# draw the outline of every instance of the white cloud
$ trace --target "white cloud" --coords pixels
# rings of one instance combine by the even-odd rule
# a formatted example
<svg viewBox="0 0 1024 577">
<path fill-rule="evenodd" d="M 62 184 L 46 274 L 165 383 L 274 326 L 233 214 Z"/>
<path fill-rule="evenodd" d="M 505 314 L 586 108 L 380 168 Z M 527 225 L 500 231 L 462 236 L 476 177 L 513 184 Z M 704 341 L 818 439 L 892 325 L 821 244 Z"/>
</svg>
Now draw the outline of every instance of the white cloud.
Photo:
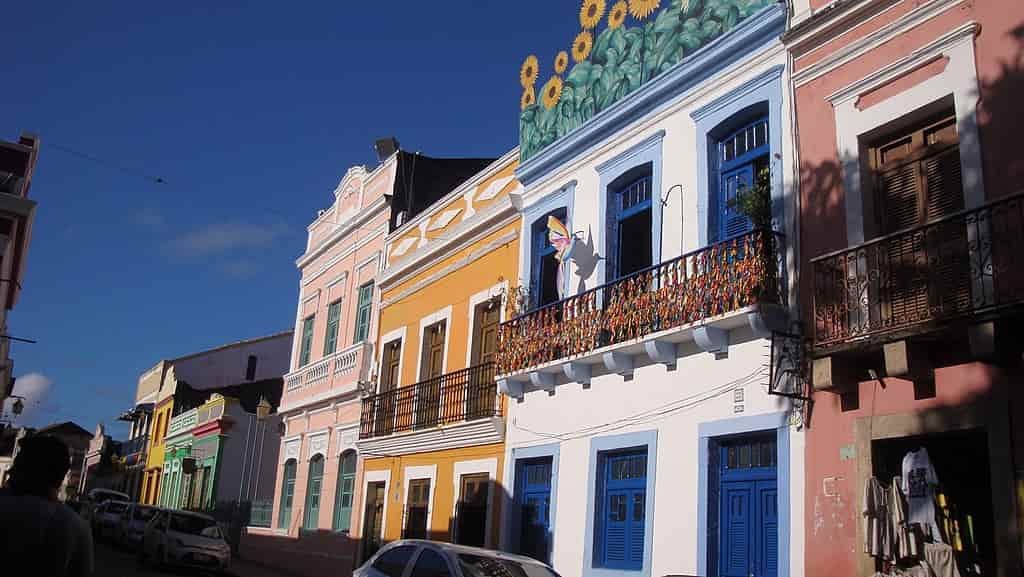
<svg viewBox="0 0 1024 577">
<path fill-rule="evenodd" d="M 237 280 L 245 280 L 256 276 L 263 268 L 261 264 L 253 260 L 245 259 L 240 259 L 227 262 L 221 264 L 221 271 L 227 278 Z"/>
<path fill-rule="evenodd" d="M 33 415 L 46 400 L 53 383 L 51 379 L 40 373 L 33 372 L 17 377 L 13 391 L 14 395 L 23 397 L 24 408 L 23 413 L 17 418 L 21 423 L 32 419 Z M 10 413 L 14 400 L 8 399 L 4 411 Z"/>
<path fill-rule="evenodd" d="M 239 222 L 223 222 L 210 224 L 182 235 L 168 242 L 167 247 L 172 253 L 182 257 L 199 257 L 226 253 L 239 249 L 249 249 L 267 246 L 288 231 L 284 224 L 258 224 Z"/>
</svg>

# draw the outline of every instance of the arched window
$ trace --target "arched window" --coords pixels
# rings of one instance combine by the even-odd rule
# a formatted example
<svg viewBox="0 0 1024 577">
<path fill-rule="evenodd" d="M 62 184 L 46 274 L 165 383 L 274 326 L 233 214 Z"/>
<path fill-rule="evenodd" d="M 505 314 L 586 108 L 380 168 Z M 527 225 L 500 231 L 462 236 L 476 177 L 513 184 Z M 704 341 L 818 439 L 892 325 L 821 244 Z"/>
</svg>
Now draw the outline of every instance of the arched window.
<svg viewBox="0 0 1024 577">
<path fill-rule="evenodd" d="M 349 450 L 344 452 L 339 460 L 337 484 L 335 496 L 334 515 L 332 526 L 335 531 L 349 531 L 354 492 L 357 456 L 355 451 Z"/>
<path fill-rule="evenodd" d="M 295 459 L 289 459 L 285 464 L 283 469 L 282 482 L 281 498 L 278 523 L 278 528 L 287 529 L 290 524 L 294 493 L 295 480 L 297 469 L 297 463 Z"/>
<path fill-rule="evenodd" d="M 305 505 L 305 511 L 303 521 L 303 528 L 307 530 L 316 530 L 318 527 L 318 521 L 324 469 L 324 457 L 318 453 L 310 461 L 309 466 Z"/>
</svg>

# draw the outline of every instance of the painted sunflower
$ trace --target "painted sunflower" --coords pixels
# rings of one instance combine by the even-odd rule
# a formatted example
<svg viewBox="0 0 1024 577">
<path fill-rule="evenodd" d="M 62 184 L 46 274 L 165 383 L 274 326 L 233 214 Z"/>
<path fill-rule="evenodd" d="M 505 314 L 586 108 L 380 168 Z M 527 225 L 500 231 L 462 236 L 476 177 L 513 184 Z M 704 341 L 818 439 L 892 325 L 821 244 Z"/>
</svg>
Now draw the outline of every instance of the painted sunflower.
<svg viewBox="0 0 1024 577">
<path fill-rule="evenodd" d="M 534 55 L 529 55 L 524 61 L 521 66 L 520 75 L 520 79 L 521 85 L 525 88 L 531 87 L 535 84 L 539 74 L 539 66 L 537 57 Z"/>
<path fill-rule="evenodd" d="M 572 50 L 572 57 L 575 62 L 580 62 L 586 59 L 589 55 L 593 47 L 593 35 L 588 31 L 584 30 L 577 35 L 573 43 Z"/>
<path fill-rule="evenodd" d="M 569 57 L 567 52 L 563 50 L 559 52 L 556 56 L 554 63 L 554 69 L 557 74 L 561 74 L 565 72 L 568 66 L 569 61 Z"/>
<path fill-rule="evenodd" d="M 562 91 L 563 86 L 562 79 L 557 76 L 553 76 L 544 84 L 542 91 L 542 101 L 545 108 L 550 109 L 554 107 L 559 101 Z"/>
<path fill-rule="evenodd" d="M 524 110 L 529 107 L 536 103 L 536 99 L 535 92 L 533 86 L 529 86 L 524 89 L 521 98 L 521 110 Z"/>
<path fill-rule="evenodd" d="M 629 0 L 629 13 L 639 20 L 642 20 L 646 18 L 659 8 L 660 0 Z"/>
<path fill-rule="evenodd" d="M 626 0 L 620 0 L 614 4 L 611 9 L 608 16 L 608 27 L 611 29 L 617 29 L 621 27 L 625 21 L 628 9 Z"/>
<path fill-rule="evenodd" d="M 594 29 L 600 21 L 605 12 L 605 0 L 583 0 L 580 12 L 580 22 L 583 29 L 588 30 Z"/>
</svg>

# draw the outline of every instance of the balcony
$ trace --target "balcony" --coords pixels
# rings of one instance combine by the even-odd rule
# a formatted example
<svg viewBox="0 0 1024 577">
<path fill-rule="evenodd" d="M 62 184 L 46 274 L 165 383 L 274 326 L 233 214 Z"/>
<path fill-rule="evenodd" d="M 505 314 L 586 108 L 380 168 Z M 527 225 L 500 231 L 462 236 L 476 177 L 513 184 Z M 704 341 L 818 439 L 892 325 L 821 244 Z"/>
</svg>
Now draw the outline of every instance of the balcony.
<svg viewBox="0 0 1024 577">
<path fill-rule="evenodd" d="M 642 356 L 654 361 L 674 366 L 681 342 L 694 341 L 703 350 L 724 356 L 728 349 L 728 331 L 749 324 L 760 335 L 784 323 L 785 287 L 781 236 L 770 231 L 759 230 L 720 242 L 532 311 L 501 324 L 499 331 L 499 369 L 503 392 L 520 398 L 524 382 L 550 390 L 562 379 L 588 384 L 595 368 L 625 375 L 632 374 L 635 357 Z"/>
<path fill-rule="evenodd" d="M 197 422 L 198 410 L 195 408 L 184 412 L 172 418 L 168 425 L 167 431 L 165 435 L 165 439 L 180 434 L 186 433 L 192 430 L 195 426 Z"/>
<path fill-rule="evenodd" d="M 811 259 L 814 288 L 814 353 L 820 356 L 872 343 L 894 342 L 915 334 L 930 332 L 950 326 L 956 321 L 970 320 L 969 324 L 991 321 L 1008 309 L 1024 304 L 1024 268 L 1015 260 L 1024 244 L 1024 193 L 1018 193 L 972 209 L 968 209 L 924 225 L 904 230 L 849 248 Z"/>
<path fill-rule="evenodd" d="M 499 442 L 504 438 L 503 406 L 496 387 L 494 363 L 485 363 L 406 386 L 401 386 L 363 399 L 359 434 L 360 446 L 369 451 L 384 454 L 401 454 L 471 445 Z"/>
<path fill-rule="evenodd" d="M 280 412 L 287 411 L 339 395 L 357 391 L 359 382 L 367 380 L 372 358 L 372 343 L 361 342 L 334 353 L 285 376 L 285 393 Z M 297 398 L 288 398 L 295 394 Z"/>
</svg>

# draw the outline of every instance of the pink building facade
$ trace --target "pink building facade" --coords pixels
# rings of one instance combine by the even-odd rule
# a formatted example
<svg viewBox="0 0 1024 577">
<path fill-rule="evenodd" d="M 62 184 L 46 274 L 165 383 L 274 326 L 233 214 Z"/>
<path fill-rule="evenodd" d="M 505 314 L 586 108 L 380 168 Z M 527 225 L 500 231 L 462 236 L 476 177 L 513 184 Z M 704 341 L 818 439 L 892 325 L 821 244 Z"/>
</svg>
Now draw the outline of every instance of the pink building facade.
<svg viewBox="0 0 1024 577">
<path fill-rule="evenodd" d="M 359 166 L 349 169 L 334 192 L 334 201 L 308 228 L 308 241 L 304 254 L 296 261 L 301 277 L 295 325 L 296 335 L 279 411 L 284 427 L 278 463 L 270 528 L 249 528 L 250 544 L 262 550 L 254 553 L 270 564 L 308 567 L 327 558 L 333 566 L 351 567 L 359 522 L 359 480 L 362 458 L 356 453 L 361 388 L 370 381 L 376 328 L 377 290 L 373 281 L 381 266 L 381 251 L 391 215 L 385 195 L 393 192 L 397 156 L 393 155 L 372 170 Z"/>
<path fill-rule="evenodd" d="M 813 402 L 807 416 L 805 491 L 805 574 L 809 576 L 867 576 L 923 562 L 934 563 L 929 557 L 948 552 L 961 575 L 1021 575 L 1024 508 L 1024 445 L 1020 323 L 1024 284 L 1014 254 L 1024 242 L 1024 156 L 1018 143 L 1020 104 L 1024 98 L 1024 6 L 1021 2 L 944 0 L 797 0 L 786 42 L 791 59 L 800 188 L 800 294 Z M 888 493 L 897 486 L 911 505 L 909 530 L 923 532 L 924 549 L 917 555 L 872 543 L 874 506 L 864 499 L 874 481 Z"/>
</svg>

